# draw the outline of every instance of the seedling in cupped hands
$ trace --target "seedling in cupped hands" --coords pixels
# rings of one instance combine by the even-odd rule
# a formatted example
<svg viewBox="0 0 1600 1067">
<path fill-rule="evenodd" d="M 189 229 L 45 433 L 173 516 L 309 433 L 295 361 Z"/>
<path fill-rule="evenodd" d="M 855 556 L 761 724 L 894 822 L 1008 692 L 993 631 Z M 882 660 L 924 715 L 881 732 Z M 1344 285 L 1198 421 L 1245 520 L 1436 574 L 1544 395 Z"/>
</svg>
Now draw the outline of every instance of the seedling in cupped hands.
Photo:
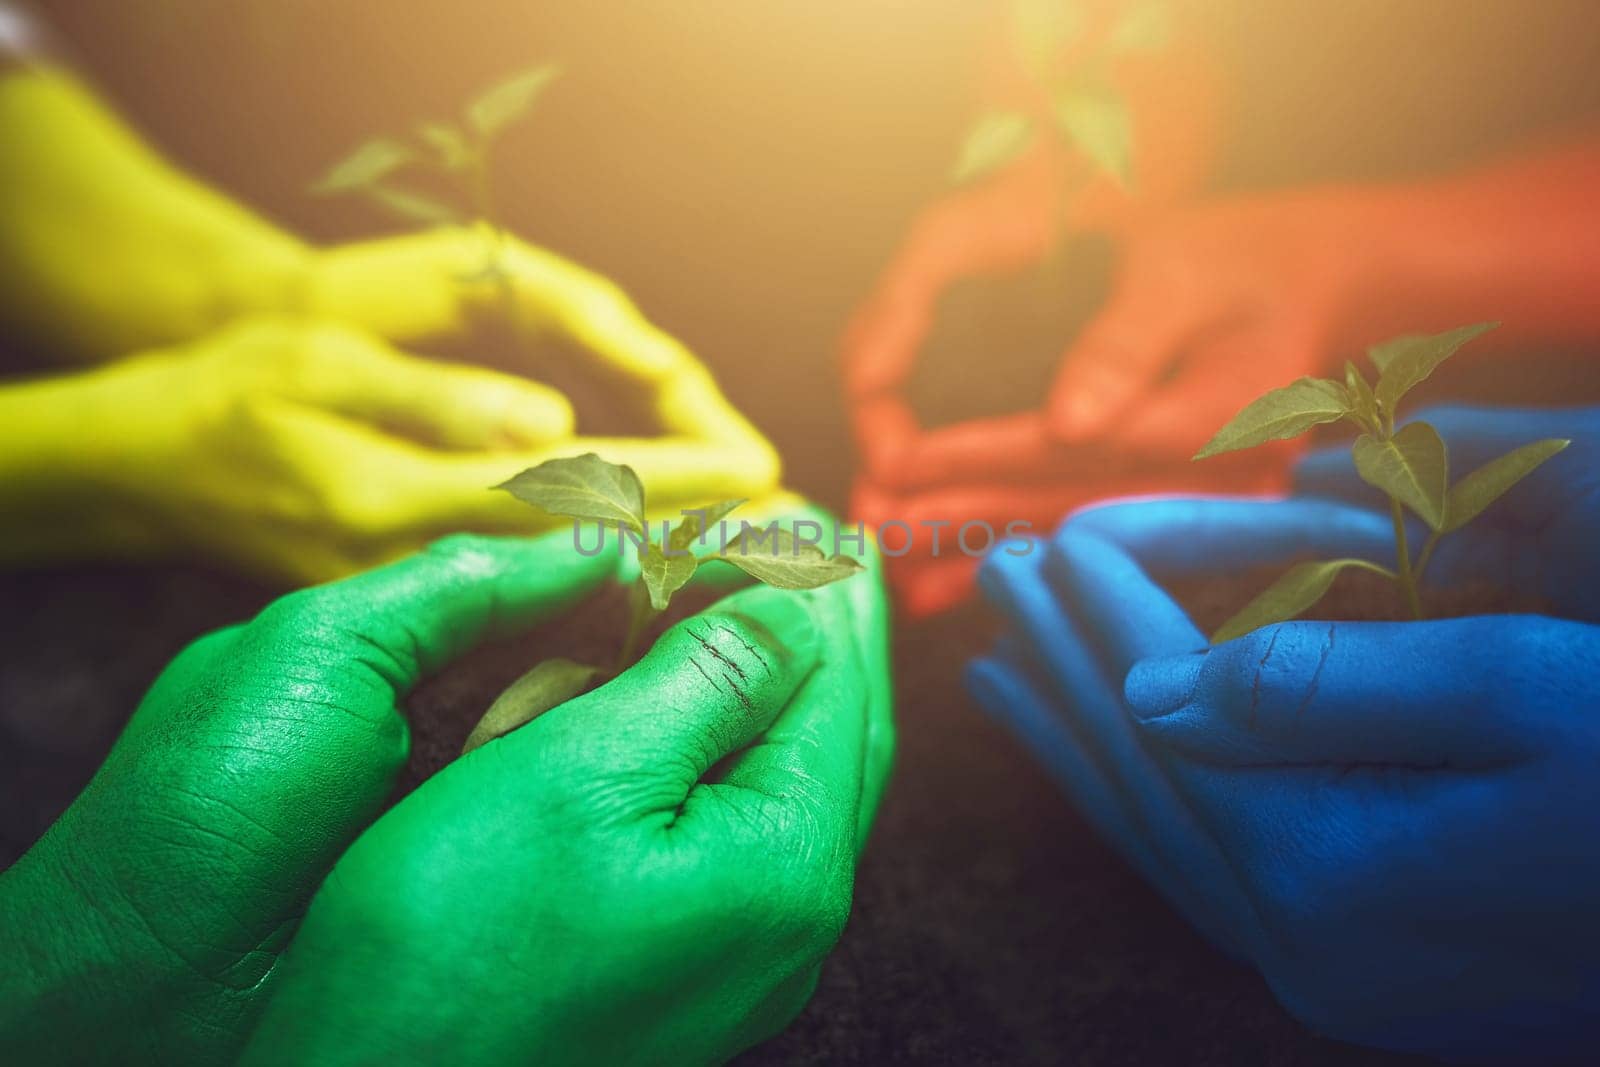
<svg viewBox="0 0 1600 1067">
<path fill-rule="evenodd" d="M 1111 65 L 1121 55 L 1159 50 L 1169 37 L 1169 11 L 1161 2 L 1136 3 L 1069 62 L 1066 54 L 1087 35 L 1091 19 L 1082 7 L 1067 0 L 1015 0 L 1012 13 L 1013 43 L 1031 79 L 1043 90 L 1050 110 L 1045 120 L 1022 110 L 995 111 L 982 116 L 968 134 L 952 172 L 952 180 L 961 183 L 980 180 L 1016 161 L 1036 145 L 1040 137 L 1059 137 L 1126 188 L 1132 183 L 1132 121 L 1127 100 L 1111 81 Z"/>
<path fill-rule="evenodd" d="M 497 215 L 492 179 L 492 150 L 499 134 L 529 111 L 540 95 L 560 73 L 560 67 L 547 64 L 518 73 L 494 85 L 467 103 L 460 122 L 423 121 L 410 138 L 378 137 L 364 142 L 337 164 L 312 189 L 321 195 L 348 194 L 362 195 L 404 221 L 427 226 L 476 224 L 486 237 L 484 267 L 463 281 L 491 281 L 500 287 L 508 312 L 514 313 L 512 278 L 503 261 L 506 234 Z"/>
<path fill-rule="evenodd" d="M 668 608 L 674 595 L 690 581 L 701 566 L 719 561 L 729 563 L 764 584 L 787 590 L 813 589 L 851 576 L 863 568 L 849 556 L 829 556 L 774 521 L 761 528 L 742 521 L 737 535 L 727 540 L 725 518 L 747 501 L 741 499 L 721 501 L 683 510 L 680 522 L 647 523 L 643 486 L 631 467 L 608 463 L 592 452 L 575 457 L 550 460 L 524 471 L 497 487 L 546 512 L 613 531 L 637 553 L 641 573 L 629 588 L 629 618 L 616 662 L 609 669 L 562 659 L 543 660 L 515 682 L 493 704 L 467 738 L 464 753 L 520 726 L 633 664 L 640 639 L 651 622 Z M 708 536 L 714 528 L 720 533 L 713 549 Z"/>
<path fill-rule="evenodd" d="M 1377 573 L 1394 582 L 1412 619 L 1424 618 L 1419 593 L 1422 576 L 1441 537 L 1463 527 L 1517 483 L 1571 442 L 1563 439 L 1547 439 L 1524 445 L 1479 467 L 1450 485 L 1446 446 L 1433 426 L 1417 420 L 1395 429 L 1397 409 L 1404 396 L 1465 344 L 1499 324 L 1483 323 L 1432 335 L 1407 335 L 1374 346 L 1367 353 L 1380 375 L 1373 386 L 1355 365 L 1346 362 L 1344 382 L 1306 377 L 1261 396 L 1241 411 L 1194 456 L 1196 460 L 1277 440 L 1296 437 L 1316 426 L 1345 419 L 1363 431 L 1353 445 L 1354 464 L 1361 479 L 1387 495 L 1396 544 L 1395 571 L 1360 558 L 1305 562 L 1293 567 L 1212 635 L 1211 642 L 1222 643 L 1268 624 L 1298 617 L 1317 603 L 1344 569 L 1357 568 Z M 1405 512 L 1409 508 L 1430 530 L 1420 553 L 1413 559 L 1407 539 Z"/>
</svg>

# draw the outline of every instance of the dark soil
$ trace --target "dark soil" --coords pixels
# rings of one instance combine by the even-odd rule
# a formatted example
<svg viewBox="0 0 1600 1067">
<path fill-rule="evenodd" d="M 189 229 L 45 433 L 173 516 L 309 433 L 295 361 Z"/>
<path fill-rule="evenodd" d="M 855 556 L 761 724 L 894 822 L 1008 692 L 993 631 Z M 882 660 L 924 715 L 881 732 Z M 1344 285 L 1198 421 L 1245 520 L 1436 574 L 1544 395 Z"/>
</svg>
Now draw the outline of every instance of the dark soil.
<svg viewBox="0 0 1600 1067">
<path fill-rule="evenodd" d="M 1166 579 L 1163 584 L 1205 634 L 1213 632 L 1286 571 L 1292 562 L 1237 571 Z M 1401 593 L 1392 582 L 1367 570 L 1348 570 L 1340 574 L 1329 591 L 1305 617 L 1341 621 L 1404 621 L 1410 618 Z M 1420 597 L 1425 617 L 1435 619 L 1488 614 L 1553 613 L 1551 602 L 1531 591 L 1511 589 L 1496 583 L 1478 581 L 1447 587 L 1424 587 Z"/>
<path fill-rule="evenodd" d="M 629 595 L 625 586 L 614 582 L 569 612 L 513 639 L 485 644 L 418 686 L 404 703 L 403 710 L 410 724 L 412 750 L 392 799 L 396 802 L 459 755 L 466 737 L 488 707 L 514 680 L 542 660 L 560 657 L 608 668 L 614 663 L 627 628 Z M 676 594 L 669 608 L 650 625 L 638 646 L 644 650 L 675 622 L 705 609 L 726 591 L 693 584 Z"/>
<path fill-rule="evenodd" d="M 907 399 L 923 425 L 935 426 L 1038 407 L 1074 338 L 1105 300 L 1114 262 L 1112 244 L 1102 235 L 1083 234 L 1066 241 L 1056 254 L 1043 264 L 1016 272 L 961 279 L 940 295 L 932 328 L 919 354 L 907 388 Z"/>
</svg>

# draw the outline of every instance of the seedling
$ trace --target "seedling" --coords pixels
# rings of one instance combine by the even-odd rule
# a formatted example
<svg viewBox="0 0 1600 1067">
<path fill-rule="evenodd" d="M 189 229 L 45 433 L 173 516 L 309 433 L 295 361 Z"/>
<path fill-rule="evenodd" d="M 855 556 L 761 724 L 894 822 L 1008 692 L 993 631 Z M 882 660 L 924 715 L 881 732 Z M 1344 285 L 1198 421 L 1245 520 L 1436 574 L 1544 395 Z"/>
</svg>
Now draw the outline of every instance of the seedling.
<svg viewBox="0 0 1600 1067">
<path fill-rule="evenodd" d="M 1481 323 L 1433 335 L 1407 335 L 1376 345 L 1366 353 L 1380 375 L 1372 386 L 1354 364 L 1346 362 L 1344 382 L 1306 377 L 1263 395 L 1243 409 L 1193 457 L 1197 460 L 1275 440 L 1294 438 L 1318 425 L 1347 419 L 1362 431 L 1352 447 L 1358 476 L 1387 496 L 1396 545 L 1395 571 L 1360 558 L 1298 563 L 1214 633 L 1210 641 L 1218 644 L 1272 623 L 1295 618 L 1316 604 L 1343 570 L 1357 568 L 1381 574 L 1395 584 L 1412 619 L 1424 618 L 1418 588 L 1440 538 L 1465 526 L 1524 477 L 1571 443 L 1564 439 L 1545 439 L 1516 448 L 1450 484 L 1446 446 L 1433 426 L 1418 420 L 1395 430 L 1396 412 L 1403 397 L 1464 345 L 1499 324 Z M 1409 508 L 1430 530 L 1419 555 L 1413 560 L 1407 540 L 1404 512 Z"/>
<path fill-rule="evenodd" d="M 637 553 L 641 572 L 629 588 L 629 618 L 616 661 L 609 669 L 562 659 L 543 660 L 515 682 L 494 703 L 466 739 L 464 753 L 523 724 L 628 667 L 635 660 L 638 643 L 649 623 L 668 608 L 672 599 L 703 565 L 724 561 L 767 585 L 790 590 L 813 589 L 851 576 L 862 568 L 855 559 L 843 555 L 827 556 L 819 548 L 773 522 L 761 528 L 742 521 L 737 535 L 728 540 L 725 519 L 746 500 L 725 500 L 682 511 L 683 518 L 674 525 L 663 519 L 654 532 L 647 521 L 643 486 L 631 467 L 608 463 L 592 452 L 575 457 L 549 460 L 495 487 L 549 513 L 612 530 Z M 719 533 L 713 548 L 710 535 L 714 529 Z"/>
<path fill-rule="evenodd" d="M 1134 5 L 1102 36 L 1089 44 L 1079 62 L 1066 63 L 1062 55 L 1085 34 L 1089 19 L 1081 7 L 1067 0 L 1015 0 L 1012 17 L 1015 45 L 1031 78 L 1045 91 L 1051 112 L 1046 122 L 1024 111 L 998 111 L 983 115 L 969 132 L 952 172 L 952 181 L 963 183 L 981 179 L 1021 158 L 1043 136 L 1057 136 L 1083 153 L 1099 168 L 1125 187 L 1132 183 L 1132 126 L 1128 103 L 1110 80 L 1111 63 L 1122 54 L 1161 49 L 1169 34 L 1167 5 L 1153 1 Z"/>
<path fill-rule="evenodd" d="M 500 287 L 507 310 L 514 315 L 512 278 L 503 261 L 506 235 L 498 217 L 493 192 L 491 158 L 496 139 L 506 128 L 525 115 L 552 81 L 560 75 L 560 68 L 550 63 L 520 72 L 490 87 L 464 105 L 461 122 L 423 121 L 410 138 L 378 137 L 364 142 L 337 164 L 312 189 L 322 195 L 362 195 L 403 221 L 427 226 L 475 224 L 486 236 L 485 264 L 480 271 L 462 279 L 468 282 L 491 281 Z"/>
</svg>

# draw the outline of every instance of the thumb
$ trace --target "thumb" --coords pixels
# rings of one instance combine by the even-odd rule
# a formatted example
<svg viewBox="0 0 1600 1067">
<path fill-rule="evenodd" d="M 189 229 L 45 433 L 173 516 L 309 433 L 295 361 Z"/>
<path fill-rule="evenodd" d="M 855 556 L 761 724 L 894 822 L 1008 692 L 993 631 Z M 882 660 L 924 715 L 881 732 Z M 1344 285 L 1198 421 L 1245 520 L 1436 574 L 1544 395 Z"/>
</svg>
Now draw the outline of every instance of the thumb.
<svg viewBox="0 0 1600 1067">
<path fill-rule="evenodd" d="M 819 661 L 821 634 L 807 595 L 758 586 L 732 595 L 707 612 L 682 621 L 667 632 L 643 659 L 603 686 L 557 707 L 530 725 L 486 745 L 481 752 L 496 752 L 501 766 L 523 768 L 549 762 L 550 748 L 571 755 L 563 769 L 585 780 L 618 780 L 635 787 L 616 795 L 639 816 L 657 812 L 673 816 L 694 785 L 714 764 L 753 741 L 775 721 Z"/>
<path fill-rule="evenodd" d="M 1108 306 L 1092 321 L 1069 351 L 1049 393 L 1046 406 L 1052 433 L 1060 440 L 1074 444 L 1106 433 L 1142 393 L 1147 392 L 1177 361 L 1199 318 L 1188 302 L 1173 300 L 1165 293 L 1153 301 L 1147 288 L 1133 286 L 1126 279 Z"/>
<path fill-rule="evenodd" d="M 567 397 L 545 385 L 490 369 L 427 359 L 403 353 L 376 336 L 337 326 L 316 326 L 308 344 L 315 358 L 302 363 L 289 391 L 296 399 L 317 403 L 351 417 L 362 419 L 444 448 L 469 449 L 540 445 L 571 436 L 575 417 Z"/>
<path fill-rule="evenodd" d="M 1548 656 L 1537 651 L 1541 640 L 1523 641 L 1529 623 L 1548 627 L 1550 620 L 1515 617 L 1478 617 L 1419 623 L 1290 622 L 1268 627 L 1198 654 L 1140 660 L 1126 678 L 1125 697 L 1146 736 L 1203 760 L 1237 766 L 1283 764 L 1380 765 L 1427 769 L 1465 769 L 1499 765 L 1532 755 L 1549 732 L 1533 721 L 1539 703 L 1516 698 L 1525 685 L 1539 685 L 1534 675 Z"/>
</svg>

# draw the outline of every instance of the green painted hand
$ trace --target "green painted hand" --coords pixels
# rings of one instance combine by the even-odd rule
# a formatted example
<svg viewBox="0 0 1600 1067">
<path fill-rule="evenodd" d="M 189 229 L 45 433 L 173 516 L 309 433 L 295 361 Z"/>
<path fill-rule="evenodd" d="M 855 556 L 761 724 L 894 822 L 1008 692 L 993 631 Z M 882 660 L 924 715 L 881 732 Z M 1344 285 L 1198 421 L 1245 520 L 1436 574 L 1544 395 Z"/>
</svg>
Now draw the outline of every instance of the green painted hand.
<svg viewBox="0 0 1600 1067">
<path fill-rule="evenodd" d="M 885 607 L 874 553 L 868 573 L 807 593 L 744 589 L 674 628 L 632 669 L 450 765 L 376 822 L 346 853 L 319 892 L 286 960 L 284 979 L 250 1045 L 248 1063 L 717 1062 L 783 1028 L 803 1006 L 849 911 L 856 860 L 887 774 L 892 746 Z"/>
<path fill-rule="evenodd" d="M 522 627 L 557 611 L 610 574 L 614 560 L 578 556 L 565 530 L 537 540 L 456 537 L 384 569 L 279 599 L 252 622 L 207 636 L 182 653 L 155 683 L 99 773 L 74 805 L 35 847 L 0 877 L 0 1045 L 13 1063 L 206 1063 L 232 1060 L 278 981 L 280 956 L 315 891 L 344 848 L 379 812 L 407 753 L 408 735 L 395 703 L 416 681 L 487 635 Z"/>
</svg>

